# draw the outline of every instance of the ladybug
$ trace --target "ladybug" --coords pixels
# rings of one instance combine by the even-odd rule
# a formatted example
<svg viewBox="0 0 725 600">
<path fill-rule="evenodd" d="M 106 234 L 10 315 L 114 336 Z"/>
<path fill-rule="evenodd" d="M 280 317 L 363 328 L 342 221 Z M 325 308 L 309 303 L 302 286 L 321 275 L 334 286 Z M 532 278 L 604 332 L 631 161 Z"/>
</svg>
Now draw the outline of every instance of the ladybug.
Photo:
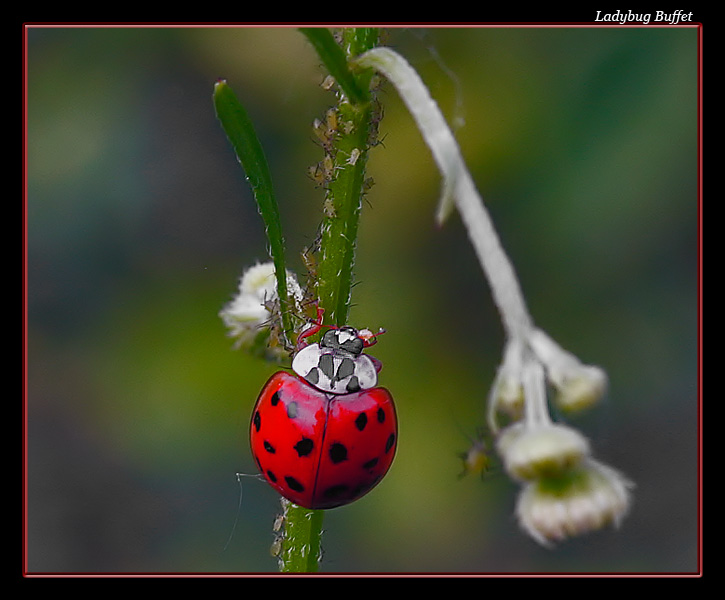
<svg viewBox="0 0 725 600">
<path fill-rule="evenodd" d="M 377 359 L 363 353 L 364 349 L 376 343 L 376 334 L 347 326 L 328 329 L 318 344 L 307 344 L 303 339 L 322 329 L 320 308 L 318 320 L 298 337 L 298 349 L 292 361 L 292 372 L 278 371 L 266 382 L 255 404 L 250 425 L 250 443 L 253 456 L 266 481 L 283 496 L 296 504 L 311 509 L 330 509 L 350 503 L 366 494 L 381 480 L 391 466 L 397 446 L 397 417 L 393 399 L 388 389 L 377 387 L 377 375 L 382 365 Z"/>
</svg>

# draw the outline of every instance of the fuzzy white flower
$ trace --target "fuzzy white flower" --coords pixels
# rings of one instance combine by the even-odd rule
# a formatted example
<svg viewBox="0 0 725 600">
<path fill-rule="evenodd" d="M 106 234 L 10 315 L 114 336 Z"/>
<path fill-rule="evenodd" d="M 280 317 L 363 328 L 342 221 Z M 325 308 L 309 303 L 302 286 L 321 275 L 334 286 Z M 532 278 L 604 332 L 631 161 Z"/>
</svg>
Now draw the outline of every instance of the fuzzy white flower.
<svg viewBox="0 0 725 600">
<path fill-rule="evenodd" d="M 579 469 L 573 470 L 562 477 L 537 479 L 525 485 L 519 496 L 516 513 L 520 525 L 531 537 L 544 546 L 550 546 L 555 542 L 600 529 L 608 525 L 618 526 L 629 510 L 631 501 L 630 490 L 634 485 L 614 469 L 590 459 Z"/>
<path fill-rule="evenodd" d="M 247 269 L 239 280 L 238 294 L 220 311 L 219 315 L 229 330 L 228 335 L 236 340 L 235 344 L 237 348 L 251 345 L 263 329 L 267 331 L 274 320 L 279 307 L 274 264 L 270 262 L 257 264 Z M 287 285 L 290 296 L 297 305 L 302 302 L 303 292 L 294 274 L 287 270 Z"/>
</svg>

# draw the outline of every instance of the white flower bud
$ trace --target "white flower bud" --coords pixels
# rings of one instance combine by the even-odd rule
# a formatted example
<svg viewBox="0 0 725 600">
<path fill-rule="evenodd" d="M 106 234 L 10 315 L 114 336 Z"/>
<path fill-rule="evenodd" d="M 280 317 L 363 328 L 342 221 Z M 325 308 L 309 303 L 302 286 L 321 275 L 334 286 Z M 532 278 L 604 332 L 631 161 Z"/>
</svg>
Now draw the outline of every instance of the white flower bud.
<svg viewBox="0 0 725 600">
<path fill-rule="evenodd" d="M 589 444 L 586 438 L 574 429 L 560 424 L 545 424 L 534 426 L 521 422 L 508 427 L 500 434 L 497 444 L 497 449 L 502 458 L 507 472 L 515 479 L 526 481 L 542 477 L 557 475 L 576 466 L 589 456 Z"/>
<path fill-rule="evenodd" d="M 512 419 L 516 420 L 520 419 L 523 414 L 524 404 L 524 393 L 523 386 L 520 380 L 513 376 L 505 375 L 497 379 L 493 393 L 492 401 L 496 410 L 502 412 Z"/>
<path fill-rule="evenodd" d="M 524 415 L 525 396 L 523 382 L 523 360 L 524 346 L 517 340 L 509 340 L 506 345 L 503 360 L 498 370 L 496 377 L 489 394 L 488 407 L 488 418 L 489 426 L 495 434 L 498 430 L 497 418 L 499 414 L 505 415 L 509 420 L 516 421 Z"/>
<path fill-rule="evenodd" d="M 607 377 L 604 371 L 597 366 L 580 365 L 562 374 L 557 385 L 558 393 L 555 398 L 555 402 L 560 409 L 569 412 L 577 412 L 589 408 L 598 402 L 605 394 L 607 387 Z"/>
<path fill-rule="evenodd" d="M 598 367 L 583 364 L 572 354 L 564 350 L 542 331 L 535 328 L 531 333 L 530 342 L 532 348 L 546 369 L 547 377 L 558 392 L 555 402 L 564 411 L 574 412 L 586 409 L 597 403 L 603 396 L 607 388 L 607 377 L 605 371 Z"/>
</svg>

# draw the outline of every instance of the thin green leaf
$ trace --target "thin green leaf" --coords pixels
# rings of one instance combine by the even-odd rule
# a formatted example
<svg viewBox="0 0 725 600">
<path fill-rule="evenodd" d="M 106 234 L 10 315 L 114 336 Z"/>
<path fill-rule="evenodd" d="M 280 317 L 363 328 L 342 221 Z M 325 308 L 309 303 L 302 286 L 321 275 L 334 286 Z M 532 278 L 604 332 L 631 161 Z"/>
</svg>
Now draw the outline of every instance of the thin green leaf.
<svg viewBox="0 0 725 600">
<path fill-rule="evenodd" d="M 217 116 L 246 174 L 254 195 L 259 212 L 263 219 L 271 256 L 275 266 L 278 295 L 280 299 L 283 325 L 286 334 L 291 331 L 287 308 L 288 298 L 285 263 L 285 251 L 279 212 L 273 188 L 271 176 L 263 149 L 248 114 L 231 89 L 224 80 L 219 80 L 215 85 L 213 98 Z"/>
</svg>

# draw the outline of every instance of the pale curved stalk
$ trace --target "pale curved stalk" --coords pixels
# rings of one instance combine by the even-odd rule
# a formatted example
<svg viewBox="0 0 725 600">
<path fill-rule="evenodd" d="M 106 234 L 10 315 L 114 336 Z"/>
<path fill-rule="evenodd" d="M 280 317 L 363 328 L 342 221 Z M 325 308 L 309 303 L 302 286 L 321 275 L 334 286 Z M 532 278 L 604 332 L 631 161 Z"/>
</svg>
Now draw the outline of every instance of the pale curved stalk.
<svg viewBox="0 0 725 600">
<path fill-rule="evenodd" d="M 513 267 L 502 247 L 489 215 L 471 177 L 454 136 L 439 108 L 417 73 L 404 58 L 390 48 L 380 47 L 367 51 L 355 59 L 353 64 L 365 68 L 372 68 L 382 73 L 395 87 L 413 117 L 443 176 L 443 192 L 437 215 L 438 222 L 442 223 L 454 203 L 460 214 L 485 275 L 490 283 L 494 299 L 502 318 L 507 333 L 510 337 L 525 340 L 533 325 Z"/>
</svg>

